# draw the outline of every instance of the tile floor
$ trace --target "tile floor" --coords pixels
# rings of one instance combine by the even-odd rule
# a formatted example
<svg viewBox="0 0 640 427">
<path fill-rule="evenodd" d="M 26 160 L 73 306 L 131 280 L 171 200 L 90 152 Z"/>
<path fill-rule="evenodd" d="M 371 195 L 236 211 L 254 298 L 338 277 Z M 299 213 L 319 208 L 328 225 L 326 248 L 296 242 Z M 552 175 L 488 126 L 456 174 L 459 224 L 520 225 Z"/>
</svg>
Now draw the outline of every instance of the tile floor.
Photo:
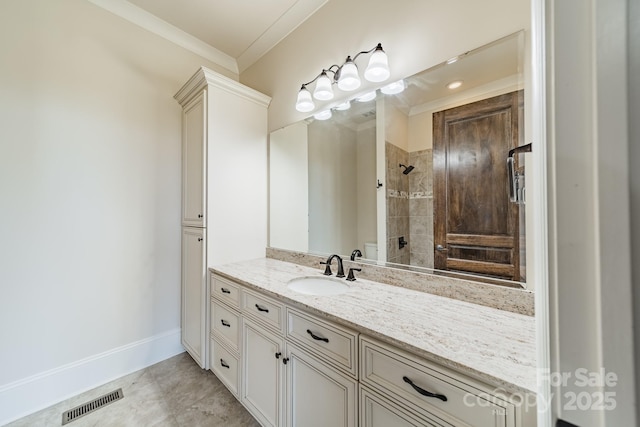
<svg viewBox="0 0 640 427">
<path fill-rule="evenodd" d="M 104 427 L 108 426 L 119 427 L 129 426 L 142 427 L 155 426 L 180 427 L 184 426 L 195 427 L 200 426 L 223 427 L 259 427 L 259 425 L 218 379 L 211 372 L 200 369 L 186 352 L 79 395 L 9 424 L 5 427 L 46 427 L 61 426 L 63 412 L 122 387 L 124 398 L 99 409 L 66 425 L 70 427 Z"/>
</svg>

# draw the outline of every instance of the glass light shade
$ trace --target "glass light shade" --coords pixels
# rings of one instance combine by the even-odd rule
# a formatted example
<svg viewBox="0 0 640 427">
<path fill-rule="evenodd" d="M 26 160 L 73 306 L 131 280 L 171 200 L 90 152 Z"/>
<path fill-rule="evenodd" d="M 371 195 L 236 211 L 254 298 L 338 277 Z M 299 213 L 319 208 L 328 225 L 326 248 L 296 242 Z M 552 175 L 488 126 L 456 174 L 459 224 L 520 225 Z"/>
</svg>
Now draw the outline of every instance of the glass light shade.
<svg viewBox="0 0 640 427">
<path fill-rule="evenodd" d="M 332 117 L 332 113 L 330 109 L 328 110 L 322 111 L 314 115 L 314 118 L 318 120 L 326 120 Z"/>
<path fill-rule="evenodd" d="M 375 90 L 366 93 L 356 98 L 356 101 L 361 102 L 367 102 L 372 100 L 376 98 L 376 92 Z"/>
<path fill-rule="evenodd" d="M 334 108 L 337 110 L 342 111 L 347 110 L 349 109 L 351 105 L 350 100 L 349 102 L 348 100 L 344 102 L 339 104 Z"/>
<path fill-rule="evenodd" d="M 316 107 L 312 100 L 311 93 L 303 86 L 300 90 L 298 94 L 296 105 L 296 110 L 303 112 L 309 112 L 311 111 Z"/>
<path fill-rule="evenodd" d="M 385 52 L 380 47 L 375 50 L 370 59 L 367 67 L 364 74 L 365 79 L 371 82 L 380 82 L 384 81 L 388 79 L 390 75 L 387 56 Z"/>
<path fill-rule="evenodd" d="M 324 101 L 333 99 L 334 96 L 332 88 L 332 83 L 330 79 L 324 71 L 321 75 L 316 82 L 316 86 L 314 91 L 313 96 L 316 99 Z"/>
<path fill-rule="evenodd" d="M 402 92 L 405 88 L 405 85 L 404 80 L 400 80 L 389 84 L 385 86 L 380 89 L 382 93 L 389 95 L 397 94 Z"/>
<path fill-rule="evenodd" d="M 347 91 L 352 91 L 357 89 L 360 87 L 361 83 L 358 73 L 357 67 L 350 57 L 348 57 L 346 62 L 341 68 L 338 82 L 338 86 L 340 90 Z"/>
</svg>

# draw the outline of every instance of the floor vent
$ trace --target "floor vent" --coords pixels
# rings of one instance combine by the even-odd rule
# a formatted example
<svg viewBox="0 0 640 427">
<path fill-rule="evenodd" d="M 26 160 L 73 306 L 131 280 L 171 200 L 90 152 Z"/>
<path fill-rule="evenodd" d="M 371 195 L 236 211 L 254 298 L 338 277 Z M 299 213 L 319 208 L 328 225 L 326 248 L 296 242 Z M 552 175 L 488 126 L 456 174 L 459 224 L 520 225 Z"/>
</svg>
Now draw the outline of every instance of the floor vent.
<svg viewBox="0 0 640 427">
<path fill-rule="evenodd" d="M 116 390 L 91 401 L 64 412 L 62 415 L 62 425 L 67 424 L 79 418 L 105 406 L 123 398 L 122 388 Z"/>
</svg>

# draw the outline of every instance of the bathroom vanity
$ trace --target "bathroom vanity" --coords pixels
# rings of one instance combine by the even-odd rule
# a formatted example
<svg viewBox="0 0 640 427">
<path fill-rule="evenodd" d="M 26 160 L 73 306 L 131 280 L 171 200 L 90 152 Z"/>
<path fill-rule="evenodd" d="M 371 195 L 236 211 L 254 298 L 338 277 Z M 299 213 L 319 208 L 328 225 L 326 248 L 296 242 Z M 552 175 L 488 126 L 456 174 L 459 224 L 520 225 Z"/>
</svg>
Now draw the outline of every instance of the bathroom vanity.
<svg viewBox="0 0 640 427">
<path fill-rule="evenodd" d="M 322 269 L 266 258 L 218 266 L 210 270 L 211 315 L 209 367 L 262 425 L 267 426 L 497 426 L 510 427 L 535 425 L 535 394 L 536 378 L 534 317 L 359 278 L 346 284 L 348 290 L 332 295 L 314 295 L 292 290 L 288 285 L 292 280 L 305 277 L 323 278 Z"/>
</svg>

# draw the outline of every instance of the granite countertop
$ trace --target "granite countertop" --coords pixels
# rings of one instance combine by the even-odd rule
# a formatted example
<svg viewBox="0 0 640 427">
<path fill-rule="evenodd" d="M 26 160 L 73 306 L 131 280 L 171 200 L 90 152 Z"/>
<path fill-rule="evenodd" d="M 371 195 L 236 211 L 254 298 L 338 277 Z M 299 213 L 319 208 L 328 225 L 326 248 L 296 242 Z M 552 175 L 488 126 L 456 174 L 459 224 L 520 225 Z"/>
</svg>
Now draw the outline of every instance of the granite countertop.
<svg viewBox="0 0 640 427">
<path fill-rule="evenodd" d="M 210 270 L 215 273 L 234 280 L 294 306 L 300 307 L 363 333 L 390 343 L 425 358 L 510 392 L 521 393 L 536 393 L 536 377 L 535 318 L 533 317 L 358 278 L 355 282 L 345 282 L 352 288 L 345 293 L 332 296 L 315 296 L 300 294 L 287 288 L 288 281 L 297 277 L 322 276 L 322 270 L 267 258 L 216 266 Z"/>
</svg>

